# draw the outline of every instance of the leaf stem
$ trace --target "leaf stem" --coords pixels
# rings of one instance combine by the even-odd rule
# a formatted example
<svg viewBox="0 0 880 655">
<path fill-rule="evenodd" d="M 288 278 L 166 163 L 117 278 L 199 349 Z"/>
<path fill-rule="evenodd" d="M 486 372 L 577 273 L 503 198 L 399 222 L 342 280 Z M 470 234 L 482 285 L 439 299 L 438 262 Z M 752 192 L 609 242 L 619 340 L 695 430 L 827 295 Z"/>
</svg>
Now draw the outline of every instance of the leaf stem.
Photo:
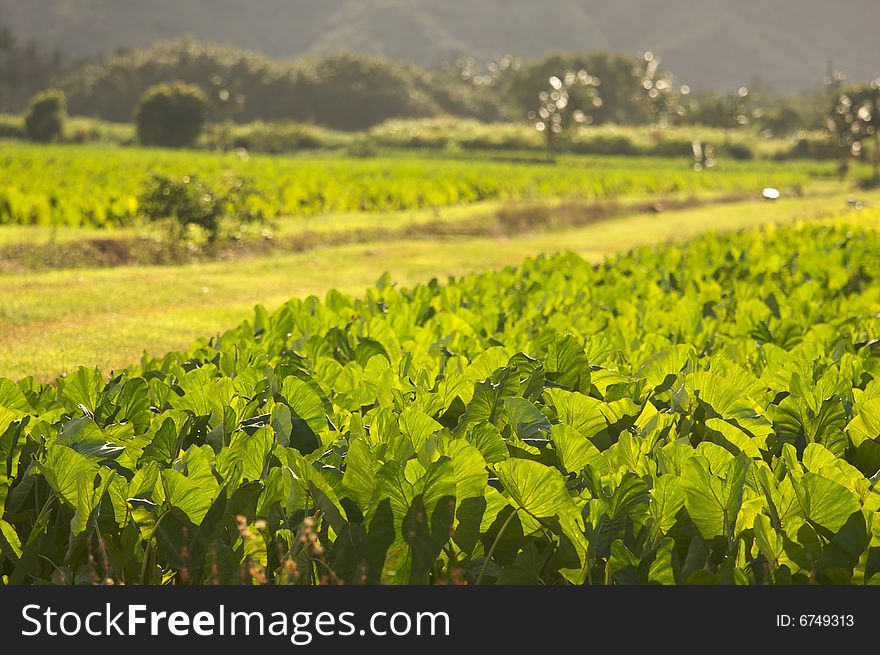
<svg viewBox="0 0 880 655">
<path fill-rule="evenodd" d="M 145 549 L 144 558 L 141 570 L 140 580 L 142 585 L 148 583 L 144 582 L 147 571 L 148 564 L 153 552 L 153 542 L 156 531 L 165 517 L 171 513 L 170 510 L 166 510 L 158 519 L 152 530 Z"/>
<path fill-rule="evenodd" d="M 477 585 L 481 584 L 482 579 L 493 554 L 502 536 L 514 517 L 518 514 L 520 508 L 516 508 L 506 520 L 500 529 L 485 559 L 475 583 Z"/>
</svg>

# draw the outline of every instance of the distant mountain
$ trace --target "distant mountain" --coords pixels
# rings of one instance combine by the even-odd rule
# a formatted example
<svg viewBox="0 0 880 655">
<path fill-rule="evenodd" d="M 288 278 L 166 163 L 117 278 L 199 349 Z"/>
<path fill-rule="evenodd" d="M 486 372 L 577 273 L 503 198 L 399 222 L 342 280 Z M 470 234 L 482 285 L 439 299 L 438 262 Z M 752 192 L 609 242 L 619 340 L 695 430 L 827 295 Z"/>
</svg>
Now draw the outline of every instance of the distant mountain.
<svg viewBox="0 0 880 655">
<path fill-rule="evenodd" d="M 19 36 L 75 56 L 99 54 L 122 48 L 133 48 L 190 34 L 200 39 L 236 45 L 284 58 L 346 50 L 382 54 L 423 64 L 437 64 L 465 54 L 483 60 L 509 53 L 532 59 L 555 51 L 627 51 L 654 50 L 680 79 L 697 88 L 731 88 L 759 78 L 785 92 L 818 85 L 830 60 L 854 80 L 880 78 L 880 0 L 624 0 L 0 0 L 0 23 L 9 26 Z"/>
</svg>

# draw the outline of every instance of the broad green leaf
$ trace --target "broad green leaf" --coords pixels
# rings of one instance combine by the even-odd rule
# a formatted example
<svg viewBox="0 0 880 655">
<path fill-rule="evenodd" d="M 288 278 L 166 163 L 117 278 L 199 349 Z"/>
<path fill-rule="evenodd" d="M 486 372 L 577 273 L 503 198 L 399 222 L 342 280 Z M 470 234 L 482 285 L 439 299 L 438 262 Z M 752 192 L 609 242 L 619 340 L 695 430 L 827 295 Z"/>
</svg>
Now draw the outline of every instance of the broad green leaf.
<svg viewBox="0 0 880 655">
<path fill-rule="evenodd" d="M 673 346 L 651 356 L 641 365 L 633 376 L 637 378 L 644 378 L 652 389 L 663 383 L 668 376 L 678 374 L 688 361 L 694 350 L 693 346 L 685 344 Z"/>
<path fill-rule="evenodd" d="M 321 398 L 315 391 L 310 384 L 296 377 L 287 377 L 283 383 L 282 393 L 293 415 L 292 430 L 289 440 L 290 445 L 305 453 L 310 453 L 320 445 L 319 434 L 328 429 L 326 414 Z"/>
<path fill-rule="evenodd" d="M 187 372 L 178 383 L 183 395 L 175 398 L 170 402 L 176 408 L 189 411 L 198 417 L 222 416 L 225 408 L 229 406 L 236 393 L 233 380 L 228 378 L 216 378 L 216 369 L 210 364 Z"/>
<path fill-rule="evenodd" d="M 229 446 L 223 450 L 218 458 L 217 469 L 221 476 L 227 477 L 229 469 L 234 468 L 238 470 L 242 480 L 252 481 L 262 479 L 267 458 L 274 444 L 274 435 L 270 427 L 262 427 L 249 434 L 245 432 L 239 432 L 235 433 Z"/>
<path fill-rule="evenodd" d="M 83 472 L 80 476 L 77 489 L 78 495 L 77 503 L 74 515 L 70 523 L 71 536 L 76 536 L 85 531 L 92 516 L 111 483 L 118 476 L 112 470 L 102 467 L 100 474 L 100 482 L 96 487 L 94 483 L 94 476 L 88 472 Z"/>
<path fill-rule="evenodd" d="M 755 539 L 761 553 L 774 569 L 785 555 L 783 538 L 775 530 L 772 525 L 771 519 L 763 514 L 760 514 L 755 517 L 754 528 Z"/>
<path fill-rule="evenodd" d="M 607 422 L 602 410 L 603 403 L 597 399 L 560 389 L 551 388 L 545 391 L 549 404 L 555 407 L 559 420 L 572 428 L 587 438 L 592 438 L 607 427 Z"/>
<path fill-rule="evenodd" d="M 509 455 L 508 448 L 498 428 L 490 422 L 483 422 L 478 424 L 468 431 L 467 436 L 468 441 L 474 445 L 481 453 L 486 462 L 492 464 L 504 461 Z"/>
<path fill-rule="evenodd" d="M 752 458 L 761 459 L 760 447 L 765 445 L 760 438 L 751 437 L 736 426 L 717 418 L 706 419 L 706 427 L 718 434 L 711 434 L 710 438 L 717 444 L 725 448 L 735 455 L 741 452 Z"/>
<path fill-rule="evenodd" d="M 79 495 L 78 488 L 82 481 L 92 481 L 87 483 L 92 485 L 99 468 L 96 464 L 67 446 L 59 445 L 51 445 L 47 447 L 44 459 L 39 462 L 39 467 L 50 486 L 56 491 L 67 506 L 74 509 L 78 506 Z"/>
<path fill-rule="evenodd" d="M 504 408 L 513 430 L 518 438 L 525 441 L 532 440 L 548 440 L 551 427 L 550 421 L 535 405 L 521 397 L 511 397 L 504 400 Z"/>
<path fill-rule="evenodd" d="M 590 379 L 590 367 L 589 362 L 582 346 L 571 334 L 558 334 L 550 343 L 544 360 L 544 366 L 549 379 L 567 389 L 584 393 L 589 392 L 591 384 Z"/>
<path fill-rule="evenodd" d="M 0 407 L 28 414 L 33 412 L 32 408 L 24 394 L 18 386 L 11 380 L 4 378 L 0 378 Z"/>
<path fill-rule="evenodd" d="M 805 473 L 801 479 L 793 483 L 795 492 L 804 518 L 832 532 L 837 532 L 846 522 L 852 513 L 859 511 L 860 505 L 855 495 L 839 484 L 828 479 L 812 473 Z"/>
<path fill-rule="evenodd" d="M 21 541 L 13 526 L 8 523 L 4 520 L 0 518 L 0 553 L 12 560 L 16 561 L 21 558 L 22 552 L 22 546 Z"/>
<path fill-rule="evenodd" d="M 69 410 L 74 411 L 82 407 L 94 415 L 104 383 L 100 373 L 96 370 L 80 367 L 75 374 L 58 379 L 59 395 L 62 401 Z"/>
<path fill-rule="evenodd" d="M 674 475 L 661 475 L 657 479 L 651 492 L 650 513 L 653 522 L 651 530 L 652 534 L 652 539 L 657 540 L 659 536 L 664 535 L 675 525 L 677 514 L 685 504 L 685 495 L 681 488 L 681 481 L 679 477 Z"/>
<path fill-rule="evenodd" d="M 540 519 L 554 516 L 572 502 L 561 475 L 557 470 L 531 460 L 511 459 L 496 465 L 499 479 L 517 507 L 521 508 L 533 517 Z"/>
<path fill-rule="evenodd" d="M 178 433 L 176 425 L 173 419 L 169 417 L 158 423 L 158 429 L 156 429 L 148 446 L 143 450 L 142 461 L 154 460 L 163 463 L 167 463 L 173 460 L 177 453 L 178 443 Z"/>
<path fill-rule="evenodd" d="M 665 538 L 659 543 L 654 559 L 649 568 L 648 576 L 648 580 L 650 584 L 671 585 L 677 584 L 673 559 L 675 555 L 674 550 L 675 543 L 673 539 L 669 538 Z"/>
<path fill-rule="evenodd" d="M 553 425 L 551 431 L 551 438 L 558 456 L 560 464 L 564 471 L 570 473 L 579 471 L 588 464 L 595 465 L 601 458 L 601 453 L 587 438 L 566 424 L 565 423 Z"/>
<path fill-rule="evenodd" d="M 399 421 L 400 431 L 411 439 L 414 451 L 418 452 L 423 447 L 428 438 L 438 431 L 443 429 L 443 425 L 434 420 L 422 412 L 408 408 L 400 415 Z"/>
<path fill-rule="evenodd" d="M 346 468 L 343 479 L 343 487 L 362 509 L 368 507 L 373 497 L 376 480 L 376 474 L 380 466 L 377 460 L 363 440 L 355 439 L 350 443 L 345 462 Z"/>
<path fill-rule="evenodd" d="M 197 482 L 182 474 L 170 469 L 162 470 L 162 478 L 167 490 L 167 499 L 170 505 L 182 511 L 194 525 L 200 525 L 212 504 L 212 498 Z"/>
<path fill-rule="evenodd" d="M 450 459 L 455 481 L 455 488 L 454 495 L 459 503 L 466 499 L 471 498 L 483 497 L 488 479 L 488 473 L 485 461 L 477 448 L 462 439 L 443 438 L 438 444 L 437 453 Z"/>
<path fill-rule="evenodd" d="M 742 502 L 746 474 L 748 470 L 748 459 L 742 452 L 736 459 L 729 473 L 726 481 L 711 473 L 708 460 L 700 456 L 692 457 L 685 462 L 681 479 L 681 488 L 685 495 L 685 506 L 692 520 L 704 538 L 709 539 L 723 534 L 731 537 Z"/>
</svg>

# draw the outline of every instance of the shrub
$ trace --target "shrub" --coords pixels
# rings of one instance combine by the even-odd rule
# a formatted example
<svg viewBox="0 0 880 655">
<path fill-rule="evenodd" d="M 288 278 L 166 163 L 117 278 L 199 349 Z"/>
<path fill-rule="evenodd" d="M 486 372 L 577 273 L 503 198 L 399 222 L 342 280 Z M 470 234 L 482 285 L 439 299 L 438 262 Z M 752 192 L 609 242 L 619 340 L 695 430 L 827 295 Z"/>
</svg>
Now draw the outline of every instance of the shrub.
<svg viewBox="0 0 880 655">
<path fill-rule="evenodd" d="M 64 93 L 58 90 L 50 89 L 35 96 L 31 101 L 25 117 L 25 130 L 29 139 L 40 142 L 47 142 L 58 140 L 62 135 L 66 118 L 66 98 Z"/>
<path fill-rule="evenodd" d="M 754 152 L 747 144 L 734 142 L 729 142 L 724 144 L 720 149 L 722 155 L 725 155 L 735 160 L 745 161 L 754 159 Z"/>
<path fill-rule="evenodd" d="M 611 155 L 619 155 L 634 156 L 640 154 L 636 145 L 628 138 L 622 135 L 614 136 L 595 135 L 591 138 L 573 141 L 570 147 L 572 152 L 584 154 Z"/>
<path fill-rule="evenodd" d="M 781 156 L 781 158 L 790 159 L 798 158 L 803 159 L 836 160 L 840 158 L 840 149 L 833 139 L 829 138 L 824 139 L 807 137 L 802 137 L 790 149 Z"/>
<path fill-rule="evenodd" d="M 154 85 L 144 95 L 135 113 L 138 138 L 141 144 L 171 147 L 185 147 L 193 144 L 201 132 L 208 114 L 209 102 L 206 95 L 198 87 L 179 82 Z"/>
<path fill-rule="evenodd" d="M 21 139 L 26 138 L 26 133 L 23 121 L 20 117 L 8 114 L 0 114 L 0 138 L 6 138 Z"/>
<path fill-rule="evenodd" d="M 214 246 L 221 232 L 221 225 L 224 220 L 232 220 L 240 224 L 263 220 L 262 212 L 253 210 L 251 199 L 258 195 L 248 180 L 236 178 L 225 182 L 222 188 L 212 187 L 194 175 L 178 178 L 154 174 L 144 187 L 138 198 L 140 214 L 152 222 L 171 221 L 173 235 L 180 240 L 184 239 L 189 228 L 195 226 L 205 231 L 209 248 Z"/>
</svg>

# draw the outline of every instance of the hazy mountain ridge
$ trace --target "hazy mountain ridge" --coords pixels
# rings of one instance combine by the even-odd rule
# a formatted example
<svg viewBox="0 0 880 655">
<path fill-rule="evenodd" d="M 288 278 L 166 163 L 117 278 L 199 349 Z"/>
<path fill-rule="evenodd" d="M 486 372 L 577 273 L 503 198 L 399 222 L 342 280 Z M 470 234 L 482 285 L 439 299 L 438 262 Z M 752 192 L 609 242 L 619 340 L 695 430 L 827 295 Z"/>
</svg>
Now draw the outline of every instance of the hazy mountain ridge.
<svg viewBox="0 0 880 655">
<path fill-rule="evenodd" d="M 872 33 L 880 22 L 880 3 L 875 0 L 840 0 L 820 5 L 802 0 L 621 0 L 610 3 L 604 0 L 442 0 L 247 0 L 29 0 L 0 0 L 0 23 L 10 26 L 20 38 L 35 38 L 44 45 L 76 56 L 110 52 L 119 47 L 140 47 L 189 34 L 202 39 L 237 45 L 282 58 L 347 50 L 378 53 L 423 64 L 437 64 L 465 53 L 484 60 L 510 51 L 524 58 L 535 58 L 553 51 L 635 51 L 649 48 L 662 54 L 665 64 L 683 80 L 697 87 L 734 87 L 758 76 L 783 90 L 795 90 L 818 84 L 830 59 L 854 79 L 880 78 L 880 40 Z"/>
</svg>

